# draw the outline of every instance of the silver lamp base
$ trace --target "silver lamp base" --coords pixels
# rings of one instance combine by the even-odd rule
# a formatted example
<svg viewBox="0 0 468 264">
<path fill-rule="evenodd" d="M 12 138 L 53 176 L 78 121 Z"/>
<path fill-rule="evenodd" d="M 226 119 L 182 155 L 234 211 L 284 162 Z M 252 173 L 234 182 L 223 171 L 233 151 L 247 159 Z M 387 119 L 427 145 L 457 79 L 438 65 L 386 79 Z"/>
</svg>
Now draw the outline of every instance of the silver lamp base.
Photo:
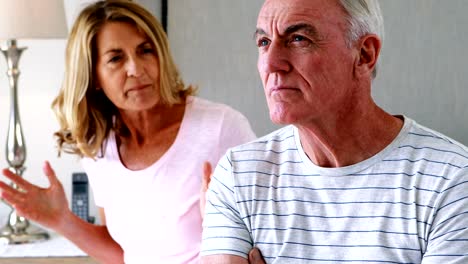
<svg viewBox="0 0 468 264">
<path fill-rule="evenodd" d="M 49 239 L 48 233 L 44 230 L 38 227 L 31 225 L 27 219 L 21 216 L 17 215 L 16 210 L 13 209 L 9 216 L 9 220 L 7 224 L 0 230 L 0 241 L 7 244 L 19 244 L 37 242 Z"/>
<path fill-rule="evenodd" d="M 17 47 L 16 40 L 12 39 L 7 41 L 7 47 L 0 48 L 1 53 L 3 53 L 7 61 L 8 69 L 7 73 L 10 84 L 11 92 L 10 118 L 9 120 L 6 150 L 6 155 L 10 170 L 16 174 L 21 176 L 25 168 L 24 164 L 26 157 L 26 148 L 19 115 L 19 110 L 17 98 L 18 97 L 17 88 L 17 82 L 20 72 L 18 68 L 19 59 L 25 48 Z M 17 214 L 13 207 L 12 211 L 9 215 L 8 222 L 0 231 L 0 243 L 17 244 L 35 242 L 48 239 L 49 235 L 45 231 L 30 225 L 27 219 Z M 12 188 L 19 189 L 13 183 Z"/>
<path fill-rule="evenodd" d="M 43 230 L 35 226 L 31 226 L 22 232 L 16 233 L 10 228 L 7 226 L 0 231 L 0 242 L 2 240 L 8 244 L 18 244 L 31 243 L 43 241 L 49 239 L 49 235 Z"/>
</svg>

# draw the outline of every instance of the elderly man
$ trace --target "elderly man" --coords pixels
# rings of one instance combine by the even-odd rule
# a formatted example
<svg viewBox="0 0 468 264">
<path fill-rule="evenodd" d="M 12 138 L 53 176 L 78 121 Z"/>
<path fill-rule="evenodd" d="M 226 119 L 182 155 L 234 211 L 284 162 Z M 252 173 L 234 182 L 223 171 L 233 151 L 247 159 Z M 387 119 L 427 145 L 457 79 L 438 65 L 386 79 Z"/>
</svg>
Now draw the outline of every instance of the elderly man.
<svg viewBox="0 0 468 264">
<path fill-rule="evenodd" d="M 266 0 L 260 12 L 255 35 L 259 53 L 258 68 L 263 83 L 272 121 L 287 126 L 253 142 L 231 149 L 218 164 L 208 190 L 202 249 L 202 263 L 248 263 L 247 255 L 253 247 L 260 248 L 266 263 L 423 263 L 468 264 L 468 148 L 447 137 L 422 126 L 405 116 L 393 116 L 378 107 L 371 97 L 371 86 L 382 44 L 383 24 L 377 0 Z"/>
</svg>

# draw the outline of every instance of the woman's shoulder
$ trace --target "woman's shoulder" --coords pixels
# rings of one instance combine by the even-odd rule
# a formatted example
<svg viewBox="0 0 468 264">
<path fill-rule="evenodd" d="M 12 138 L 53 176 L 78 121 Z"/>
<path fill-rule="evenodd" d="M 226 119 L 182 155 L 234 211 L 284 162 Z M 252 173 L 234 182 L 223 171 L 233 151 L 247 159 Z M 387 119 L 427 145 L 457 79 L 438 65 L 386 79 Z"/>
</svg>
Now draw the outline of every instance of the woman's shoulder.
<svg viewBox="0 0 468 264">
<path fill-rule="evenodd" d="M 204 113 L 208 115 L 212 115 L 216 116 L 220 118 L 239 119 L 246 119 L 244 115 L 239 111 L 228 105 L 223 103 L 213 101 L 199 97 L 190 96 L 187 100 L 187 104 L 193 112 L 197 112 L 196 111 Z"/>
<path fill-rule="evenodd" d="M 192 106 L 193 107 L 201 109 L 229 109 L 234 110 L 234 109 L 226 104 L 218 102 L 211 101 L 211 100 L 203 98 L 196 96 L 189 96 L 187 99 L 187 105 L 191 104 Z"/>
<path fill-rule="evenodd" d="M 110 160 L 114 161 L 118 158 L 118 154 L 116 146 L 115 133 L 112 129 L 104 140 L 102 144 L 100 149 L 95 157 L 83 157 L 81 160 L 82 165 L 85 167 L 94 167 L 98 168 L 100 167 L 108 161 Z"/>
<path fill-rule="evenodd" d="M 228 105 L 221 103 L 210 101 L 209 100 L 197 97 L 192 97 L 187 99 L 188 106 L 190 118 L 189 119 L 193 122 L 187 122 L 194 126 L 202 127 L 205 132 L 209 129 L 222 133 L 222 131 L 238 131 L 243 132 L 240 134 L 246 134 L 246 138 L 253 138 L 254 136 L 248 119 L 239 111 Z"/>
</svg>

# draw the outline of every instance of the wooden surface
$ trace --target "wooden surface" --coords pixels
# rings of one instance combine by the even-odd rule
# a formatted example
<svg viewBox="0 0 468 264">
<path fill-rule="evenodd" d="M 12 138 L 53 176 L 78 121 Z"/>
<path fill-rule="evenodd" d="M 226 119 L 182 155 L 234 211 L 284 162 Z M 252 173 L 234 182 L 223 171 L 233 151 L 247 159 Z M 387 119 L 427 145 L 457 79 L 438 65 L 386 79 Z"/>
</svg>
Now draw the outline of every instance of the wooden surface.
<svg viewBox="0 0 468 264">
<path fill-rule="evenodd" d="M 0 264 L 98 264 L 98 262 L 88 257 L 75 257 L 71 258 L 0 258 Z"/>
</svg>

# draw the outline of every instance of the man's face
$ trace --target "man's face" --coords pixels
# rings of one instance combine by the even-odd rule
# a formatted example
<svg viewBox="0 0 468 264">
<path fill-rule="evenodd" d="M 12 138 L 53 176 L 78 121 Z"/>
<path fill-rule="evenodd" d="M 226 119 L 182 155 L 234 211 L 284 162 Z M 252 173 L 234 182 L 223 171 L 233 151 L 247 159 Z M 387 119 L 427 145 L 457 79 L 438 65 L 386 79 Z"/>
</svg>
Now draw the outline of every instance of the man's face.
<svg viewBox="0 0 468 264">
<path fill-rule="evenodd" d="M 259 51 L 258 68 L 263 84 L 272 121 L 279 124 L 294 124 L 299 125 L 331 119 L 336 121 L 337 115 L 343 114 L 343 109 L 352 103 L 354 85 L 355 81 L 353 77 L 354 63 L 357 52 L 346 46 L 345 40 L 347 27 L 344 12 L 336 0 L 266 0 L 259 14 L 256 33 L 256 41 Z"/>
</svg>

